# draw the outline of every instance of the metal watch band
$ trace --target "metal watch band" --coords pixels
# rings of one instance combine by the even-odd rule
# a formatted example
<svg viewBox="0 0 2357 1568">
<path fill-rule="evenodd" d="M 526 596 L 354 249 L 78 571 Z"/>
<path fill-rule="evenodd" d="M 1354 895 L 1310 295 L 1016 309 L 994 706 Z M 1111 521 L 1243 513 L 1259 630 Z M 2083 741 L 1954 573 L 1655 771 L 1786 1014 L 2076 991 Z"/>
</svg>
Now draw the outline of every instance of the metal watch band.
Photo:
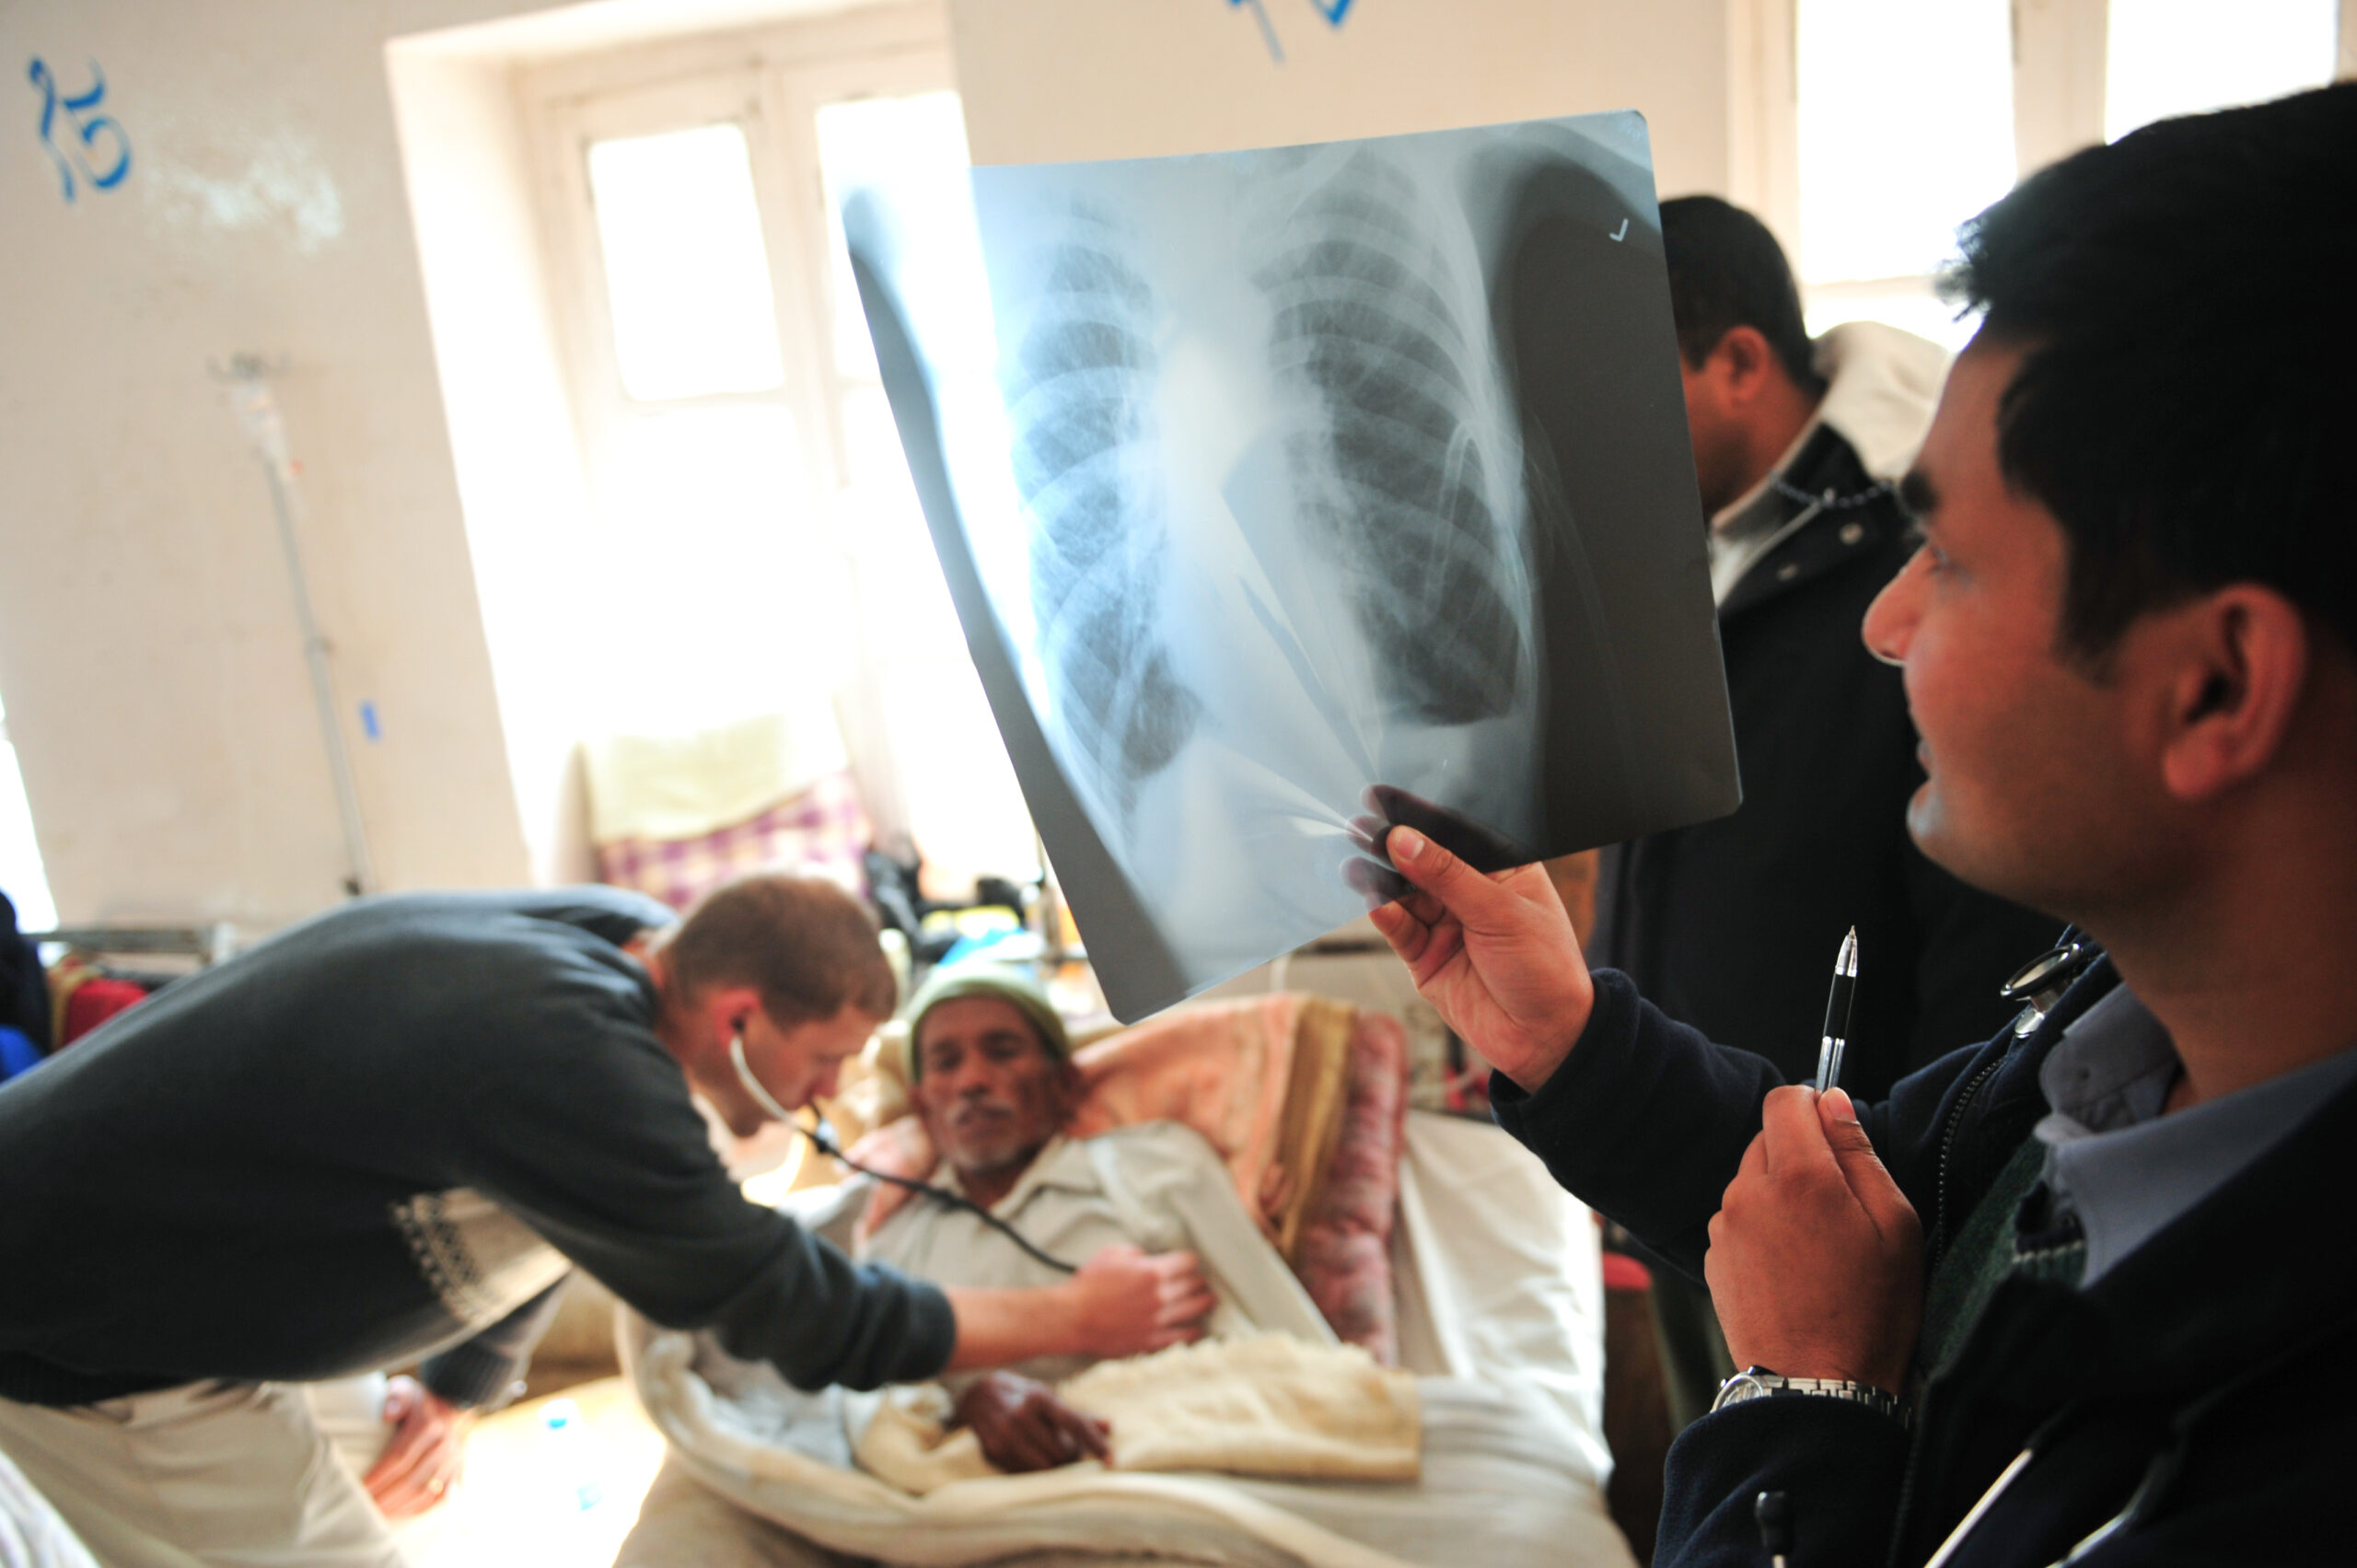
<svg viewBox="0 0 2357 1568">
<path fill-rule="evenodd" d="M 1711 1408 L 1714 1411 L 1755 1399 L 1782 1397 L 1814 1397 L 1843 1400 L 1871 1408 L 1907 1428 L 1911 1423 L 1911 1403 L 1877 1387 L 1851 1380 L 1784 1376 L 1755 1365 L 1724 1382 Z"/>
</svg>

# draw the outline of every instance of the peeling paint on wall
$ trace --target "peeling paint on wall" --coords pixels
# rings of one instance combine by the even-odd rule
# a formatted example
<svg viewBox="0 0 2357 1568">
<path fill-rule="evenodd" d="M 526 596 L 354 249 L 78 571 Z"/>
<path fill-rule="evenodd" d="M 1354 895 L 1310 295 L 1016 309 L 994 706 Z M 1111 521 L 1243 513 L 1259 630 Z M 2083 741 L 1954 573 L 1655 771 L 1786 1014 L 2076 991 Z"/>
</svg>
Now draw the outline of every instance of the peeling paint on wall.
<svg viewBox="0 0 2357 1568">
<path fill-rule="evenodd" d="M 325 164 L 307 138 L 281 128 L 250 139 L 244 147 L 220 146 L 217 157 L 201 163 L 178 161 L 158 154 L 145 180 L 149 210 L 168 226 L 228 233 L 260 230 L 284 225 L 300 254 L 311 255 L 342 238 L 346 228 L 343 200 Z"/>
</svg>

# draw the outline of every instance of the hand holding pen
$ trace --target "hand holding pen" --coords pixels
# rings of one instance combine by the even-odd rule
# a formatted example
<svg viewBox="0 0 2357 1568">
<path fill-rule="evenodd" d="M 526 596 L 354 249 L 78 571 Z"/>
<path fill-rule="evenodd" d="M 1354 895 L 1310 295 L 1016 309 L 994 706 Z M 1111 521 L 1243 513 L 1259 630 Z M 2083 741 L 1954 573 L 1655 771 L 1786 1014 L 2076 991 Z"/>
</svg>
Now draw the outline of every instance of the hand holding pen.
<svg viewBox="0 0 2357 1568">
<path fill-rule="evenodd" d="M 1704 1271 L 1730 1353 L 1738 1366 L 1761 1365 L 1785 1376 L 1848 1380 L 1901 1394 L 1920 1323 L 1923 1294 L 1921 1225 L 1912 1205 L 1882 1165 L 1845 1092 L 1814 1096 L 1805 1085 L 1771 1090 L 1762 1106 L 1762 1130 L 1747 1150 L 1709 1226 Z"/>
<path fill-rule="evenodd" d="M 1899 1393 L 1922 1312 L 1921 1226 L 1911 1204 L 1883 1166 L 1838 1078 L 1849 1030 L 1859 962 L 1854 927 L 1840 947 L 1820 1048 L 1817 1094 L 1793 1085 L 1771 1090 L 1762 1105 L 1762 1123 L 1709 1226 L 1705 1272 L 1729 1349 L 1738 1365 L 1759 1365 L 1785 1376 L 1855 1381 Z"/>
</svg>

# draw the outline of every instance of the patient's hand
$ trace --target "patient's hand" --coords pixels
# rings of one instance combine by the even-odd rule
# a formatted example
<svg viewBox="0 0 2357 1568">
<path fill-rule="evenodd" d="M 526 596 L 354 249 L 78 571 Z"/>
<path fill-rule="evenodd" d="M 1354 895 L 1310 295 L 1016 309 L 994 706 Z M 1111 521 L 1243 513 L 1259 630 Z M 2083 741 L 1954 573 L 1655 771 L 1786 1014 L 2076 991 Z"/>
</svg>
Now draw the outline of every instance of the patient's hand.
<svg viewBox="0 0 2357 1568">
<path fill-rule="evenodd" d="M 1070 1281 L 1057 1288 L 1066 1293 L 1075 1338 L 1068 1352 L 1110 1359 L 1145 1353 L 1201 1338 L 1215 1300 L 1191 1251 L 1150 1255 L 1132 1245 L 1118 1244 L 1102 1249 L 1087 1260 Z"/>
<path fill-rule="evenodd" d="M 1763 1107 L 1763 1124 L 1724 1195 L 1723 1210 L 1710 1222 L 1705 1272 L 1730 1353 L 1738 1366 L 1758 1365 L 1787 1376 L 1855 1380 L 1900 1393 L 1921 1319 L 1924 1287 L 1919 1216 L 1879 1160 L 1844 1091 L 1832 1089 L 1821 1099 L 1805 1087 L 1785 1086 L 1771 1092 Z"/>
<path fill-rule="evenodd" d="M 389 1379 L 383 1418 L 393 1429 L 381 1454 L 364 1478 L 364 1484 L 382 1514 L 389 1519 L 403 1519 L 423 1514 L 440 1504 L 461 1473 L 470 1416 L 406 1376 Z"/>
<path fill-rule="evenodd" d="M 1007 1372 L 991 1372 L 976 1379 L 956 1401 L 956 1423 L 973 1428 L 985 1456 L 1001 1469 L 1014 1474 L 1051 1469 L 1090 1458 L 1110 1462 L 1109 1424 L 1067 1406 L 1048 1385 Z"/>
</svg>

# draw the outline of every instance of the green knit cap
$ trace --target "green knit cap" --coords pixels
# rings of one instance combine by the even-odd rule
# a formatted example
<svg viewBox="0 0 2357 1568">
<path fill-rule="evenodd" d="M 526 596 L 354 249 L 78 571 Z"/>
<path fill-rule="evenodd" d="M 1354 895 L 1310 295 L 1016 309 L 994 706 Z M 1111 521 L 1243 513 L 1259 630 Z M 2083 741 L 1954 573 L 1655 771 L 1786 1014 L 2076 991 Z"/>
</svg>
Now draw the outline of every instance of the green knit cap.
<svg viewBox="0 0 2357 1568">
<path fill-rule="evenodd" d="M 998 963 L 976 960 L 938 968 L 917 991 L 907 1010 L 909 1075 L 911 1083 L 922 1075 L 922 1058 L 917 1049 L 924 1019 L 933 1009 L 949 1001 L 977 997 L 999 1000 L 1012 1005 L 1036 1026 L 1044 1047 L 1059 1061 L 1070 1060 L 1071 1045 L 1066 1028 L 1039 981 L 1026 971 Z"/>
</svg>

